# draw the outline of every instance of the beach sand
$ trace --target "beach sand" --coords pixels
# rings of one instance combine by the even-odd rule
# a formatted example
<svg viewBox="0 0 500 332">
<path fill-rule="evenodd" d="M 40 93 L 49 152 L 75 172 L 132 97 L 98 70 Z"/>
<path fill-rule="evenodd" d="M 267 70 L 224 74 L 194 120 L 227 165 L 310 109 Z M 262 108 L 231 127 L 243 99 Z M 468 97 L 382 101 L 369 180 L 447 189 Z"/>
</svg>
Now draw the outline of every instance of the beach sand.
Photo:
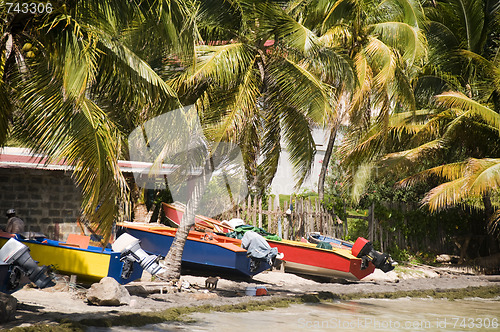
<svg viewBox="0 0 500 332">
<path fill-rule="evenodd" d="M 400 291 L 410 291 L 460 289 L 472 287 L 500 286 L 499 278 L 474 274 L 465 270 L 449 268 L 436 268 L 425 266 L 409 266 L 385 274 L 379 270 L 359 282 L 326 282 L 322 280 L 314 280 L 296 275 L 279 271 L 267 271 L 257 275 L 252 279 L 238 280 L 222 277 L 218 282 L 217 289 L 210 291 L 204 288 L 207 276 L 183 275 L 181 280 L 185 286 L 178 292 L 172 292 L 172 288 L 161 282 L 150 281 L 150 276 L 146 275 L 139 281 L 125 285 L 132 297 L 130 305 L 108 307 L 89 305 L 86 300 L 86 287 L 69 283 L 67 277 L 59 278 L 56 286 L 43 290 L 26 287 L 12 294 L 18 301 L 18 306 L 16 319 L 1 326 L 2 330 L 39 324 L 51 324 L 65 319 L 75 321 L 91 318 L 111 317 L 128 313 L 139 313 L 161 311 L 176 307 L 237 304 L 253 301 L 267 301 L 273 298 L 284 298 L 326 292 L 337 294 L 359 294 L 384 293 Z M 245 296 L 246 287 L 265 286 L 268 296 Z"/>
</svg>

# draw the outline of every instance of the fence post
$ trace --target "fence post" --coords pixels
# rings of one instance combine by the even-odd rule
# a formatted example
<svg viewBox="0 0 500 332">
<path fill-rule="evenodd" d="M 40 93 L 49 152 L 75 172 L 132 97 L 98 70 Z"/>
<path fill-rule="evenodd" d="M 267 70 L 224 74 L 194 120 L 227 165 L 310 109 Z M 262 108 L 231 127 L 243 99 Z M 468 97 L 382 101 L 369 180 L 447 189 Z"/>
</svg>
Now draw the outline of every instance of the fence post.
<svg viewBox="0 0 500 332">
<path fill-rule="evenodd" d="M 280 210 L 280 202 L 279 195 L 277 195 L 275 200 L 274 201 L 274 209 L 275 213 L 273 216 L 273 220 L 275 216 L 276 218 L 276 232 L 278 232 L 279 237 L 283 238 L 283 235 L 281 223 L 281 216 L 279 212 Z"/>
<path fill-rule="evenodd" d="M 369 242 L 370 240 L 373 244 L 374 238 L 374 204 L 373 202 L 369 209 Z"/>
<path fill-rule="evenodd" d="M 290 216 L 285 213 L 283 220 L 283 226 L 282 224 L 283 230 L 283 238 L 288 239 L 289 239 L 288 234 L 289 236 L 289 218 L 291 218 L 291 214 Z M 284 204 L 284 211 L 286 211 L 287 210 L 288 202 L 289 201 L 285 201 Z"/>
<path fill-rule="evenodd" d="M 262 198 L 260 195 L 258 203 L 259 210 L 258 219 L 258 227 L 261 228 L 262 228 Z"/>
<path fill-rule="evenodd" d="M 267 216 L 267 226 L 268 232 L 270 232 L 272 219 L 271 217 L 272 217 L 273 206 L 272 205 L 272 196 L 269 196 L 268 199 L 268 213 L 266 214 Z"/>
<path fill-rule="evenodd" d="M 257 196 L 254 196 L 253 200 L 252 213 L 252 225 L 255 226 L 256 226 L 257 212 Z"/>
</svg>

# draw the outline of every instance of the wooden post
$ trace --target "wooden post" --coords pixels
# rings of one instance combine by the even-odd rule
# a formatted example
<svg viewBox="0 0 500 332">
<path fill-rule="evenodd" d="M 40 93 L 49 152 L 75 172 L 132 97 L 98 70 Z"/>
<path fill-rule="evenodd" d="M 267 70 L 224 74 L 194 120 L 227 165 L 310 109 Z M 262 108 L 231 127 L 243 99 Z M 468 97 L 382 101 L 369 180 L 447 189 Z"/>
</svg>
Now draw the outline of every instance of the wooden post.
<svg viewBox="0 0 500 332">
<path fill-rule="evenodd" d="M 259 197 L 258 204 L 259 211 L 258 212 L 258 227 L 261 228 L 262 228 L 262 197 Z"/>
<path fill-rule="evenodd" d="M 255 195 L 253 199 L 252 212 L 252 225 L 255 226 L 256 226 L 257 218 L 257 198 Z"/>
<path fill-rule="evenodd" d="M 268 232 L 270 232 L 272 219 L 271 216 L 272 216 L 271 214 L 273 209 L 272 202 L 272 196 L 269 196 L 268 199 L 268 207 L 267 222 L 267 226 Z"/>
<path fill-rule="evenodd" d="M 283 238 L 285 239 L 289 239 L 289 219 L 292 217 L 285 213 L 284 215 L 282 227 L 283 229 Z M 284 204 L 284 211 L 286 211 L 287 210 L 288 202 L 289 201 L 285 201 Z"/>
<path fill-rule="evenodd" d="M 381 248 L 380 249 L 383 253 L 384 251 L 383 234 L 382 227 L 379 221 L 378 226 L 379 232 L 380 244 Z"/>
<path fill-rule="evenodd" d="M 369 241 L 373 242 L 374 240 L 374 204 L 373 202 L 369 209 Z"/>
<path fill-rule="evenodd" d="M 251 213 L 250 215 L 251 207 L 251 197 L 249 194 L 247 201 L 246 208 L 246 212 L 245 214 L 246 216 L 245 220 L 249 225 L 251 221 Z"/>
</svg>

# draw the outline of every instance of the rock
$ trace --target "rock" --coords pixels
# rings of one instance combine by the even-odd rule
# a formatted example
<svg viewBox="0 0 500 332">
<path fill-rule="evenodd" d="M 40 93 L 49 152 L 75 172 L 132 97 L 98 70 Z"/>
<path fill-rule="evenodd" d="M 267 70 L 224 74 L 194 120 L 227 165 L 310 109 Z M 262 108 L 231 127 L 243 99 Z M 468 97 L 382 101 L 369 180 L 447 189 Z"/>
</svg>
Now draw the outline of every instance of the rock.
<svg viewBox="0 0 500 332">
<path fill-rule="evenodd" d="M 124 286 L 119 284 L 116 280 L 110 277 L 103 277 L 99 283 L 93 284 L 87 293 L 87 300 L 89 303 L 101 306 L 113 306 L 126 305 L 130 304 L 131 298 L 129 293 Z"/>
<path fill-rule="evenodd" d="M 14 319 L 15 318 L 17 303 L 17 299 L 10 295 L 2 293 L 0 293 L 0 323 L 4 323 Z"/>
<path fill-rule="evenodd" d="M 400 279 L 397 274 L 393 271 L 392 271 L 385 273 L 379 269 L 375 269 L 375 271 L 371 274 L 362 279 L 363 282 L 382 282 L 395 283 L 399 282 Z"/>
<path fill-rule="evenodd" d="M 454 255 L 443 254 L 436 256 L 436 262 L 441 263 L 457 263 L 459 259 L 459 257 Z"/>
</svg>

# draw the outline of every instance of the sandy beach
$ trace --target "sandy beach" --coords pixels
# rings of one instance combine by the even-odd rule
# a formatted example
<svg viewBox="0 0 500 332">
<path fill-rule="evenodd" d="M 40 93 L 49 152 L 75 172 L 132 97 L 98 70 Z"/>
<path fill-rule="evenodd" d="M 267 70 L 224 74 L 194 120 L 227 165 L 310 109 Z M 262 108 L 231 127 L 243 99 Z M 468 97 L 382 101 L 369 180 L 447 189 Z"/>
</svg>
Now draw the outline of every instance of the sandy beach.
<svg viewBox="0 0 500 332">
<path fill-rule="evenodd" d="M 183 275 L 181 279 L 183 286 L 178 292 L 161 282 L 150 281 L 150 277 L 146 275 L 139 281 L 125 285 L 131 296 L 130 305 L 108 307 L 89 305 L 86 299 L 87 288 L 77 284 L 70 284 L 66 277 L 59 278 L 56 286 L 43 290 L 26 287 L 12 294 L 18 301 L 16 320 L 3 324 L 2 329 L 9 329 L 40 324 L 52 324 L 62 321 L 79 321 L 83 319 L 91 319 L 108 318 L 123 314 L 160 312 L 172 308 L 182 307 L 234 305 L 254 301 L 268 302 L 272 299 L 290 298 L 312 294 L 324 293 L 341 295 L 352 294 L 364 294 L 368 297 L 378 293 L 402 292 L 431 290 L 439 292 L 454 289 L 464 289 L 468 287 L 500 287 L 500 278 L 493 276 L 476 275 L 463 269 L 443 268 L 436 268 L 424 266 L 409 266 L 385 274 L 379 270 L 359 282 L 326 282 L 322 280 L 314 280 L 296 275 L 279 271 L 266 271 L 248 280 L 240 280 L 220 278 L 216 290 L 205 290 L 205 276 Z M 245 292 L 247 287 L 264 286 L 268 292 L 268 296 L 247 296 Z"/>
</svg>

